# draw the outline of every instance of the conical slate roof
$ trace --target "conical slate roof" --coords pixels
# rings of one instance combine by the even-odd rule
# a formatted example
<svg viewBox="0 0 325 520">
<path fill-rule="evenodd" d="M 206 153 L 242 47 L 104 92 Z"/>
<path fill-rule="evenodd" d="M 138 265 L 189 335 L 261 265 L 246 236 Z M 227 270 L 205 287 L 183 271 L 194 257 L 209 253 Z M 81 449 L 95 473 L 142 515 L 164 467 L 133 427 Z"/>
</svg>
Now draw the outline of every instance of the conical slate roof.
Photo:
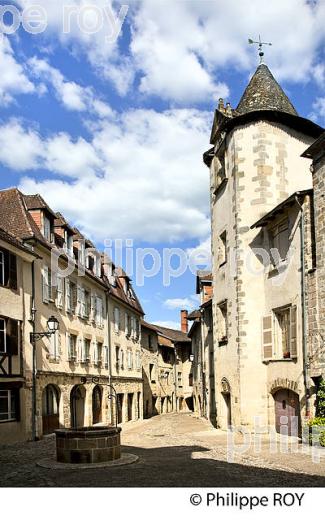
<svg viewBox="0 0 325 520">
<path fill-rule="evenodd" d="M 287 113 L 293 115 L 298 116 L 298 114 L 290 101 L 282 89 L 273 76 L 268 67 L 264 64 L 260 64 L 257 69 L 245 91 L 240 101 L 236 110 L 237 114 L 240 115 L 261 110 L 273 110 Z"/>
</svg>

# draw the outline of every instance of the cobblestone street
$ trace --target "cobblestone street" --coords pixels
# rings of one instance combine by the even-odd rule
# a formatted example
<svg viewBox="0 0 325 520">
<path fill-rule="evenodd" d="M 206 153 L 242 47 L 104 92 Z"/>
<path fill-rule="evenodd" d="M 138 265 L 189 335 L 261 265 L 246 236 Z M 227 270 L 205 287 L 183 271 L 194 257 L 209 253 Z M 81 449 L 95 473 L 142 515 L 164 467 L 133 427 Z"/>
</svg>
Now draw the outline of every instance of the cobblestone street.
<svg viewBox="0 0 325 520">
<path fill-rule="evenodd" d="M 236 458 L 235 463 L 228 464 L 226 454 L 226 435 L 213 429 L 206 421 L 196 418 L 189 414 L 169 414 L 152 418 L 141 423 L 129 423 L 123 428 L 122 441 L 124 452 L 136 454 L 140 460 L 132 465 L 122 467 L 79 470 L 64 469 L 60 470 L 51 470 L 38 467 L 35 463 L 40 460 L 53 457 L 55 443 L 53 435 L 35 444 L 27 443 L 1 448 L 0 455 L 0 464 L 1 486 L 6 487 L 80 487 L 92 486 L 103 487 L 219 487 L 232 486 L 237 487 L 321 486 L 325 486 L 325 458 L 318 464 L 313 463 L 310 454 L 295 453 L 270 455 L 267 443 L 263 443 L 261 453 L 255 456 L 251 451 Z"/>
</svg>

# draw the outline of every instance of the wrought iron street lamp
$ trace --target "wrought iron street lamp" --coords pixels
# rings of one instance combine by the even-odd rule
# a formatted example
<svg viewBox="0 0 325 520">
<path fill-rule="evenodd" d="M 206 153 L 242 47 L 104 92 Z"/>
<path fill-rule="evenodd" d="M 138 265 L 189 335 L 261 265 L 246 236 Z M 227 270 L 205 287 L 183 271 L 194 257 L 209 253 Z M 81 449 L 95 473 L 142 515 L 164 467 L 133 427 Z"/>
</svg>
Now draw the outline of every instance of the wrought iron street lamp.
<svg viewBox="0 0 325 520">
<path fill-rule="evenodd" d="M 59 323 L 56 317 L 52 316 L 48 319 L 47 323 L 48 331 L 42 332 L 31 332 L 30 335 L 30 341 L 33 343 L 45 337 L 49 338 L 59 330 Z"/>
</svg>

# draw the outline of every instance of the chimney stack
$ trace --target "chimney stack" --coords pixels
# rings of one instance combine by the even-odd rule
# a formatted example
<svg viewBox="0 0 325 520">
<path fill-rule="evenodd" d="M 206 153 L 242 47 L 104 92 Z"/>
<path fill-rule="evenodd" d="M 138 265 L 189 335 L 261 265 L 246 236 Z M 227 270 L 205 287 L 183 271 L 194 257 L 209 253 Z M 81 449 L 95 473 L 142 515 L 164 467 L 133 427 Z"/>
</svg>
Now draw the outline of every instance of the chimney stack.
<svg viewBox="0 0 325 520">
<path fill-rule="evenodd" d="M 181 330 L 182 332 L 187 334 L 188 332 L 188 311 L 186 310 L 181 310 Z"/>
</svg>

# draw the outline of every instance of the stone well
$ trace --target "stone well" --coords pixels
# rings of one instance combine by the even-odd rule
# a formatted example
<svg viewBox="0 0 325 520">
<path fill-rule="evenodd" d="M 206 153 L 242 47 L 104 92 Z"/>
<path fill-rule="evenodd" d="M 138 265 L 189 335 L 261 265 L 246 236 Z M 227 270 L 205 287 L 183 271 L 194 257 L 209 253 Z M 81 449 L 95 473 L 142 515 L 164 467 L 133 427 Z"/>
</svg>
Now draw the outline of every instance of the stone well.
<svg viewBox="0 0 325 520">
<path fill-rule="evenodd" d="M 62 463 L 79 464 L 89 464 L 113 461 L 121 458 L 121 449 L 120 436 L 121 428 L 109 427 L 85 427 L 78 429 L 61 429 L 55 431 L 56 437 L 56 443 L 57 461 Z"/>
</svg>

